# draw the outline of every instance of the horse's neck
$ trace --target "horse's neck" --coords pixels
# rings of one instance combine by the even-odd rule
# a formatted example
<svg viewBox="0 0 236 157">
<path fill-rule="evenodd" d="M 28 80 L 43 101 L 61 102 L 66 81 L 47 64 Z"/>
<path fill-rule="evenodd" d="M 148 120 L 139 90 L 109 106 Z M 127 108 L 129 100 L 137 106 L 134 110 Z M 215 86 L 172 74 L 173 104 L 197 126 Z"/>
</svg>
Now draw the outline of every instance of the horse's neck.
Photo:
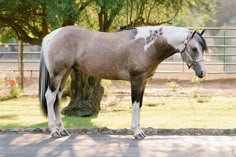
<svg viewBox="0 0 236 157">
<path fill-rule="evenodd" d="M 189 33 L 189 31 L 185 29 L 176 27 L 164 27 L 163 30 L 163 36 L 167 39 L 168 43 L 174 47 L 175 49 L 182 50 L 184 47 L 184 41 L 186 40 Z"/>
<path fill-rule="evenodd" d="M 172 45 L 175 49 L 177 49 L 181 50 L 184 46 L 184 41 L 186 40 L 189 33 L 190 32 L 186 29 L 178 27 L 168 26 L 149 26 L 145 27 L 137 27 L 137 33 L 135 37 L 135 39 L 143 38 L 145 39 L 145 43 L 144 50 L 147 50 L 154 42 L 159 36 L 162 36 L 167 39 L 168 43 L 168 44 Z"/>
<path fill-rule="evenodd" d="M 183 50 L 185 45 L 184 42 L 186 40 L 189 33 L 189 31 L 185 29 L 176 27 L 166 26 L 168 27 L 162 27 L 161 31 L 162 37 L 155 40 L 155 47 L 157 51 L 153 54 L 157 57 L 159 63 L 166 59 L 167 58 Z"/>
</svg>

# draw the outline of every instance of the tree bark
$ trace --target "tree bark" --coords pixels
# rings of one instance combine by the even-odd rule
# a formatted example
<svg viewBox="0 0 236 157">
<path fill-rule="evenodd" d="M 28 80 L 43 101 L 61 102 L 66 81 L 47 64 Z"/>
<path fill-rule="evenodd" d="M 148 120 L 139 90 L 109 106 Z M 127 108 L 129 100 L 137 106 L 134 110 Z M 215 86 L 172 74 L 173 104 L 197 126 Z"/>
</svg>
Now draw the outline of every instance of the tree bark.
<svg viewBox="0 0 236 157">
<path fill-rule="evenodd" d="M 19 44 L 18 47 L 18 62 L 19 62 L 18 66 L 18 70 L 20 71 L 19 75 L 20 83 L 20 87 L 23 91 L 24 87 L 24 60 L 23 62 L 24 58 L 23 55 L 24 55 L 23 53 L 24 49 L 24 45 L 22 40 L 21 40 L 17 43 Z"/>
<path fill-rule="evenodd" d="M 101 79 L 98 79 L 94 77 L 88 75 L 78 70 L 74 69 L 73 68 L 71 75 L 71 100 L 68 106 L 63 109 L 63 113 L 66 115 L 73 116 L 78 116 L 82 117 L 89 116 L 97 115 L 99 113 L 100 109 L 100 104 L 102 97 L 104 93 L 104 89 L 101 85 Z M 107 19 L 107 14 L 108 13 L 104 12 L 104 8 L 101 8 L 101 12 L 98 14 L 99 18 L 99 31 L 107 32 L 109 28 L 108 22 Z"/>
<path fill-rule="evenodd" d="M 101 79 L 98 79 L 94 77 L 88 75 L 77 70 L 73 70 L 71 74 L 71 100 L 68 106 L 63 109 L 63 113 L 66 115 L 73 116 L 81 116 L 81 117 L 97 115 L 99 113 L 100 109 L 100 102 L 102 98 L 104 91 L 103 87 L 101 85 Z"/>
</svg>

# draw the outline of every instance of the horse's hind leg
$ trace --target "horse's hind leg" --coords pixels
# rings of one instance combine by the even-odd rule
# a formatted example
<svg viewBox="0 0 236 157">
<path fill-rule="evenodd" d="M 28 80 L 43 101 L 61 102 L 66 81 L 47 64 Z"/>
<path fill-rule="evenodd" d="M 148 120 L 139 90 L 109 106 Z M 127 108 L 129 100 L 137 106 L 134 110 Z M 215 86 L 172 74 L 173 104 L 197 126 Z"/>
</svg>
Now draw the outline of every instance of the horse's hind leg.
<svg viewBox="0 0 236 157">
<path fill-rule="evenodd" d="M 50 83 L 45 95 L 47 103 L 48 117 L 48 126 L 51 132 L 51 136 L 55 138 L 61 137 L 61 136 L 56 127 L 55 122 L 55 116 L 54 105 L 56 102 L 57 96 L 59 89 L 60 84 L 62 79 L 62 75 L 58 75 L 50 77 Z"/>
<path fill-rule="evenodd" d="M 57 128 L 61 136 L 69 136 L 69 134 L 65 128 L 64 127 L 63 122 L 61 117 L 61 113 L 60 110 L 59 105 L 64 89 L 66 82 L 67 79 L 70 73 L 70 69 L 69 71 L 67 71 L 62 80 L 61 83 L 58 93 L 57 97 L 57 101 L 54 108 L 55 108 L 55 119 Z"/>
<path fill-rule="evenodd" d="M 143 139 L 145 138 L 145 134 L 144 133 L 140 127 L 140 110 L 142 106 L 143 95 L 146 83 L 146 81 L 141 78 L 143 77 L 132 77 L 131 80 L 131 86 L 132 104 L 132 120 L 131 129 L 132 129 L 134 133 L 134 137 L 137 139 Z"/>
</svg>

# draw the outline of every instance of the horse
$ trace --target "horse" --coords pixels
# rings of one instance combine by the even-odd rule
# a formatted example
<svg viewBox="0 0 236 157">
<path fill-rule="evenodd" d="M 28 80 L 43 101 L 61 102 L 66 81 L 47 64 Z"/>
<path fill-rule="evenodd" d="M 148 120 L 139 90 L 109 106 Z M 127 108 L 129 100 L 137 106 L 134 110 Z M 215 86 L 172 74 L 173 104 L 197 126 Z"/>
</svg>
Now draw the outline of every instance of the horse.
<svg viewBox="0 0 236 157">
<path fill-rule="evenodd" d="M 89 75 L 97 78 L 113 80 L 125 80 L 130 82 L 131 86 L 132 113 L 131 128 L 134 134 L 135 139 L 144 139 L 146 136 L 140 127 L 140 112 L 142 105 L 144 91 L 148 78 L 153 76 L 159 64 L 167 58 L 176 53 L 180 53 L 184 62 L 192 69 L 199 78 L 203 78 L 206 73 L 203 56 L 208 47 L 205 40 L 202 35 L 204 30 L 202 32 L 192 31 L 185 28 L 172 26 L 148 26 L 136 27 L 115 32 L 100 32 L 77 26 L 66 26 L 55 30 L 45 36 L 42 42 L 40 65 L 39 88 L 39 97 L 42 110 L 45 115 L 48 116 L 48 127 L 51 132 L 52 137 L 57 138 L 70 135 L 64 127 L 59 109 L 59 104 L 67 78 L 73 68 L 75 68 Z"/>
</svg>

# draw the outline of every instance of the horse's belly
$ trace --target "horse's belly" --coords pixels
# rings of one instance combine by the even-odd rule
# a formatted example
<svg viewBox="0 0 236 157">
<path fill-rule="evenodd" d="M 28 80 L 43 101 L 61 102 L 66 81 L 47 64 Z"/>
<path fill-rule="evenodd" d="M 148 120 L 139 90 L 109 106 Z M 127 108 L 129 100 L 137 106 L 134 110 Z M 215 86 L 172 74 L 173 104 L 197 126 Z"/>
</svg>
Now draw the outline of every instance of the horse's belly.
<svg viewBox="0 0 236 157">
<path fill-rule="evenodd" d="M 87 52 L 80 55 L 76 61 L 77 64 L 80 69 L 86 73 L 92 76 L 94 76 L 98 78 L 116 80 L 129 80 L 129 72 L 127 67 L 127 63 L 124 59 L 120 59 L 120 57 L 116 55 L 111 56 L 111 55 L 101 53 L 97 52 L 95 53 L 91 53 Z"/>
<path fill-rule="evenodd" d="M 83 71 L 89 75 L 99 78 L 103 79 L 116 80 L 129 80 L 129 74 L 127 70 L 115 70 L 113 69 L 112 71 L 112 68 L 107 68 L 110 66 L 104 67 L 97 67 L 99 66 L 91 68 L 85 68 L 81 70 Z"/>
<path fill-rule="evenodd" d="M 98 77 L 100 78 L 112 80 L 129 80 L 129 74 L 128 73 L 124 71 L 121 71 L 115 74 L 106 75 L 108 74 L 102 74 L 99 76 Z"/>
</svg>

